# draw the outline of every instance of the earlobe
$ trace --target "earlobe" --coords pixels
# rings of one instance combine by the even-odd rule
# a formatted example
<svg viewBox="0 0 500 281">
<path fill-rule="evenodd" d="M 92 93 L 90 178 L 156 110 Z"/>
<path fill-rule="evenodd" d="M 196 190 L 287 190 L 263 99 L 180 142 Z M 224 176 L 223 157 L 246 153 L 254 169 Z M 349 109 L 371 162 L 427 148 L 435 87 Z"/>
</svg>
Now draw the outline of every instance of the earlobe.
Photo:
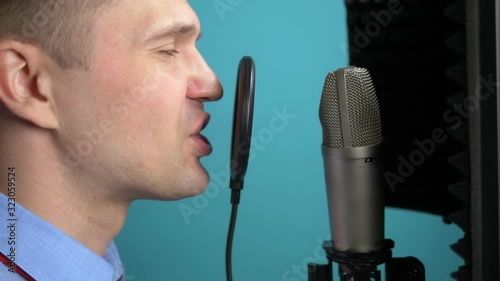
<svg viewBox="0 0 500 281">
<path fill-rule="evenodd" d="M 0 101 L 12 114 L 33 124 L 41 128 L 52 129 L 58 128 L 59 124 L 54 105 L 51 83 L 51 79 L 41 57 L 42 53 L 34 46 L 17 42 L 8 44 L 6 43 L 0 43 Z"/>
</svg>

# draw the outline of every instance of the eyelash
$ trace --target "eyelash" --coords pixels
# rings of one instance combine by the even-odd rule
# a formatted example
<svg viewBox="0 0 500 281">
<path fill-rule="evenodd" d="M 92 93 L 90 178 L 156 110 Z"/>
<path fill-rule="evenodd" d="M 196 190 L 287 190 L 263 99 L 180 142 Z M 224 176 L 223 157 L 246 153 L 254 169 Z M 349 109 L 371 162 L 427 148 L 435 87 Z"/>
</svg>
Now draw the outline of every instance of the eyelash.
<svg viewBox="0 0 500 281">
<path fill-rule="evenodd" d="M 175 49 L 170 49 L 172 50 L 161 50 L 160 52 L 163 54 L 174 57 L 175 56 L 180 53 L 179 52 L 179 51 Z"/>
</svg>

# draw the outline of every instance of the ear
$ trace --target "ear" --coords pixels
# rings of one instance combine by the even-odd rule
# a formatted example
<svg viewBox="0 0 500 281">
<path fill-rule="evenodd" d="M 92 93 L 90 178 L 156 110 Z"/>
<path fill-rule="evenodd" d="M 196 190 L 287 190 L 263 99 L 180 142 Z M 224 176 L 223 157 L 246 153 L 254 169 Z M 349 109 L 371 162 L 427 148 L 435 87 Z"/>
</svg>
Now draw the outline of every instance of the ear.
<svg viewBox="0 0 500 281">
<path fill-rule="evenodd" d="M 41 128 L 54 129 L 60 127 L 55 108 L 53 91 L 50 73 L 48 67 L 45 63 L 45 54 L 38 48 L 30 44 L 13 41 L 0 41 L 0 102 L 14 115 L 28 121 Z"/>
</svg>

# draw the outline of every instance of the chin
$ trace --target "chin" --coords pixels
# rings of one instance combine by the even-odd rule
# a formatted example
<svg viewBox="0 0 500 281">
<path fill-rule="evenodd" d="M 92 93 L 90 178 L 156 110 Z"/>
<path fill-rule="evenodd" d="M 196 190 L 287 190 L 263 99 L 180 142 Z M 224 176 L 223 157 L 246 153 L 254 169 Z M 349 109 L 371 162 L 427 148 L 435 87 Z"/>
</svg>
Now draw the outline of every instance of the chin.
<svg viewBox="0 0 500 281">
<path fill-rule="evenodd" d="M 174 187 L 174 191 L 171 195 L 176 198 L 173 200 L 179 200 L 184 198 L 196 196 L 204 193 L 208 186 L 209 182 L 209 176 L 205 169 L 201 165 L 191 173 L 184 175 L 184 179 L 178 180 L 178 185 Z"/>
<path fill-rule="evenodd" d="M 209 176 L 204 170 L 202 171 L 198 171 L 189 175 L 184 175 L 184 178 L 174 180 L 166 178 L 157 181 L 153 184 L 146 186 L 134 186 L 135 193 L 134 200 L 142 200 L 173 201 L 181 200 L 189 197 L 193 197 L 204 193 L 208 186 L 209 182 Z"/>
<path fill-rule="evenodd" d="M 196 196 L 201 194 L 204 193 L 208 186 L 209 182 L 209 177 L 207 173 L 205 172 L 204 174 L 197 176 L 196 180 L 192 182 L 191 186 L 189 189 L 191 192 L 192 193 L 186 197 Z"/>
<path fill-rule="evenodd" d="M 177 169 L 175 173 L 171 171 L 168 172 L 168 176 L 157 180 L 154 188 L 150 188 L 149 190 L 162 193 L 156 193 L 156 196 L 161 200 L 171 201 L 178 200 L 199 195 L 205 192 L 209 184 L 210 179 L 207 171 L 198 161 L 191 163 L 183 168 Z"/>
<path fill-rule="evenodd" d="M 194 196 L 202 194 L 207 188 L 210 180 L 209 175 L 207 171 L 202 165 L 201 163 L 197 161 L 196 166 L 193 170 L 193 174 L 189 175 L 189 179 L 187 180 L 188 186 L 185 186 L 193 193 L 189 196 Z"/>
</svg>

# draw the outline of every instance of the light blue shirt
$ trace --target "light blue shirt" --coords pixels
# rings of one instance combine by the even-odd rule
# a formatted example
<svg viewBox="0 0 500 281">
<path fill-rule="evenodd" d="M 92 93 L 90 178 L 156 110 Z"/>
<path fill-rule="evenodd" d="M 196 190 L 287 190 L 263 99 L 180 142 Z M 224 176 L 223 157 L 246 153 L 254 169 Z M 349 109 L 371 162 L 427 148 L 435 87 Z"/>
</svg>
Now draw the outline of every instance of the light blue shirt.
<svg viewBox="0 0 500 281">
<path fill-rule="evenodd" d="M 37 281 L 116 281 L 125 273 L 115 243 L 111 242 L 105 254 L 104 258 L 99 256 L 77 241 L 26 209 L 16 202 L 15 211 L 15 221 L 9 221 L 10 217 L 8 211 L 8 198 L 0 192 L 0 252 L 7 256 L 11 253 L 10 248 L 14 246 L 9 244 L 9 238 L 13 234 L 8 227 L 10 223 L 15 222 L 15 256 L 16 264 L 30 275 Z M 0 281 L 26 281 L 19 274 L 9 272 L 7 267 L 0 262 Z"/>
</svg>

